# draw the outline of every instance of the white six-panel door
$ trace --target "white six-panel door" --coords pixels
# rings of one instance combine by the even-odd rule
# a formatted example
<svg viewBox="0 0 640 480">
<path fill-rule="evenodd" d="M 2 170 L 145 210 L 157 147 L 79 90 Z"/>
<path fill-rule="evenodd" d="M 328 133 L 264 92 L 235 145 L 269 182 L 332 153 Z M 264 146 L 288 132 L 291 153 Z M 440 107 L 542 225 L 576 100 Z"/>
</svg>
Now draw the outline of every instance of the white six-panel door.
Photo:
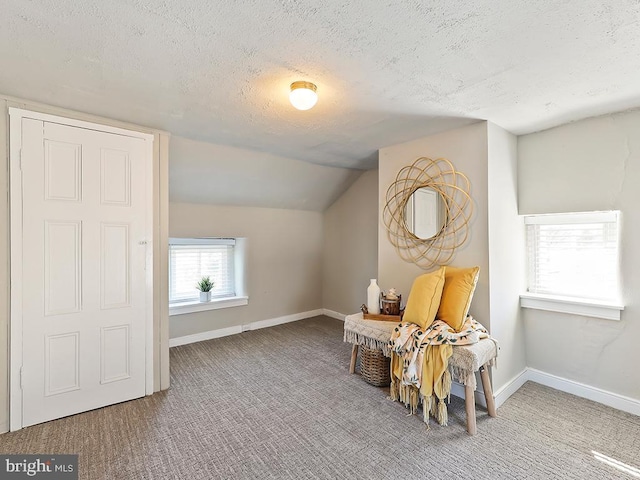
<svg viewBox="0 0 640 480">
<path fill-rule="evenodd" d="M 147 200 L 146 163 L 147 146 L 144 139 L 26 118 L 22 122 L 22 393 L 22 427 L 139 397 L 145 395 L 146 281 L 145 277 Z"/>
</svg>

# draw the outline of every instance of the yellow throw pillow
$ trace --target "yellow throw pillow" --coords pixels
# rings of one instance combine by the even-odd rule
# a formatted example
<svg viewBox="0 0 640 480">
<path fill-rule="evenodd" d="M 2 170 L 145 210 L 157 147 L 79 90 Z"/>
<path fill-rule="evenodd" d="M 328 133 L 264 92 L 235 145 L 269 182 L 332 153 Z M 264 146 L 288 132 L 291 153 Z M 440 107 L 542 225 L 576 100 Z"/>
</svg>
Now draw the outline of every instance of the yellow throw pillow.
<svg viewBox="0 0 640 480">
<path fill-rule="evenodd" d="M 424 329 L 430 325 L 436 317 L 445 282 L 445 268 L 443 266 L 437 271 L 419 276 L 414 281 L 407 302 L 402 321 L 414 323 Z"/>
<path fill-rule="evenodd" d="M 479 275 L 479 267 L 465 268 L 446 267 L 444 287 L 439 307 L 437 314 L 437 318 L 444 321 L 452 327 L 455 331 L 459 332 L 464 324 L 467 315 L 469 311 L 473 295 L 475 290 Z"/>
</svg>

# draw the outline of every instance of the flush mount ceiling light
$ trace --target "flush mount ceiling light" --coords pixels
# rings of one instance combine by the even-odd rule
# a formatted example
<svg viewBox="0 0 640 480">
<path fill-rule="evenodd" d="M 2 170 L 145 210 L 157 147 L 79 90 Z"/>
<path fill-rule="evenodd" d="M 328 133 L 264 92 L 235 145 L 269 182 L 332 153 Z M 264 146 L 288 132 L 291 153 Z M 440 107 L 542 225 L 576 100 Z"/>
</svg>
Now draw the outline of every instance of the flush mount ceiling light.
<svg viewBox="0 0 640 480">
<path fill-rule="evenodd" d="M 290 87 L 291 91 L 289 96 L 291 104 L 298 110 L 307 110 L 312 108 L 316 104 L 317 100 L 316 85 L 312 83 L 304 81 L 297 81 L 292 83 Z"/>
</svg>

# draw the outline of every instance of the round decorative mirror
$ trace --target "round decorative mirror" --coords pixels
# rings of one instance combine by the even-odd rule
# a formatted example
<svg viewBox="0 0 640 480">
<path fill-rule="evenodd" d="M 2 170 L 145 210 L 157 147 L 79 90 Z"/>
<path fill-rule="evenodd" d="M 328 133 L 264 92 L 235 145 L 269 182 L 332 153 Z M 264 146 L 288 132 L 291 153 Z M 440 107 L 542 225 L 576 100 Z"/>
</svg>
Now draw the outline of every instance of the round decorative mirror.
<svg viewBox="0 0 640 480">
<path fill-rule="evenodd" d="M 465 243 L 468 237 L 468 229 L 473 207 L 470 195 L 470 182 L 464 174 L 456 170 L 450 161 L 444 158 L 432 159 L 422 156 L 411 165 L 402 168 L 394 181 L 387 190 L 386 201 L 383 211 L 383 222 L 387 230 L 388 238 L 395 247 L 400 257 L 427 270 L 434 265 L 446 265 L 451 261 L 457 249 Z"/>
<path fill-rule="evenodd" d="M 442 195 L 434 189 L 429 187 L 420 187 L 415 190 L 407 200 L 404 212 L 404 221 L 407 231 L 412 234 L 417 238 L 426 240 L 436 236 L 440 233 L 446 224 L 446 211 L 444 201 Z"/>
</svg>

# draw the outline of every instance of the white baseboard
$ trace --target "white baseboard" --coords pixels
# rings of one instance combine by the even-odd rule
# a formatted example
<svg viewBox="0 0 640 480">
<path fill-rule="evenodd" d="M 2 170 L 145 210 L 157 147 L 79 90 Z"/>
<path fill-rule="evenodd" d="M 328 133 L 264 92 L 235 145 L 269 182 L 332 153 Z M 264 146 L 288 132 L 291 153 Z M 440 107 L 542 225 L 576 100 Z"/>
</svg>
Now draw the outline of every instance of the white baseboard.
<svg viewBox="0 0 640 480">
<path fill-rule="evenodd" d="M 9 426 L 8 422 L 3 422 L 1 423 L 0 424 L 0 434 L 5 433 L 9 431 Z"/>
<path fill-rule="evenodd" d="M 499 407 L 511 396 L 520 388 L 524 385 L 528 379 L 528 369 L 526 368 L 514 377 L 504 385 L 500 388 L 494 392 L 495 403 L 497 408 Z"/>
<path fill-rule="evenodd" d="M 253 322 L 247 325 L 243 326 L 243 331 L 251 330 L 255 330 L 292 322 L 300 320 L 317 316 L 322 315 L 322 309 L 318 309 L 310 311 L 279 317 Z"/>
<path fill-rule="evenodd" d="M 531 368 L 527 368 L 527 372 L 528 380 L 568 393 L 584 398 L 636 415 L 640 415 L 640 400 L 635 399 L 594 387 L 560 377 Z"/>
<path fill-rule="evenodd" d="M 494 393 L 494 400 L 497 408 L 500 406 L 523 385 L 528 379 L 528 369 L 524 369 L 521 373 L 517 375 L 506 384 Z M 452 382 L 451 394 L 463 399 L 465 398 L 465 386 L 457 382 Z M 478 389 L 475 390 L 475 398 L 476 404 L 482 405 L 485 408 L 487 408 L 485 395 L 481 388 L 481 383 L 478 379 Z"/>
<path fill-rule="evenodd" d="M 344 321 L 346 316 L 347 315 L 332 310 L 326 309 L 322 309 L 322 314 L 339 320 Z"/>
<path fill-rule="evenodd" d="M 621 395 L 551 374 L 532 368 L 527 368 L 494 393 L 495 397 L 496 407 L 500 407 L 506 400 L 528 381 L 530 381 L 544 385 L 554 389 L 609 406 L 616 409 L 640 416 L 640 400 L 635 399 Z"/>
<path fill-rule="evenodd" d="M 184 345 L 212 339 L 242 333 L 242 324 L 237 326 L 230 327 L 204 332 L 169 339 L 169 347 L 172 347 Z"/>
<path fill-rule="evenodd" d="M 317 309 L 315 310 L 279 317 L 252 322 L 248 324 L 229 327 L 178 337 L 169 339 L 169 347 L 173 347 L 222 337 L 241 333 L 245 331 L 260 329 L 300 320 L 316 316 L 323 315 L 323 309 Z"/>
<path fill-rule="evenodd" d="M 457 382 L 452 382 L 451 390 L 451 394 L 457 397 L 464 399 L 465 397 L 465 386 Z M 486 398 L 483 391 L 475 390 L 474 395 L 476 404 L 482 405 L 485 409 L 487 407 L 486 402 Z"/>
</svg>

